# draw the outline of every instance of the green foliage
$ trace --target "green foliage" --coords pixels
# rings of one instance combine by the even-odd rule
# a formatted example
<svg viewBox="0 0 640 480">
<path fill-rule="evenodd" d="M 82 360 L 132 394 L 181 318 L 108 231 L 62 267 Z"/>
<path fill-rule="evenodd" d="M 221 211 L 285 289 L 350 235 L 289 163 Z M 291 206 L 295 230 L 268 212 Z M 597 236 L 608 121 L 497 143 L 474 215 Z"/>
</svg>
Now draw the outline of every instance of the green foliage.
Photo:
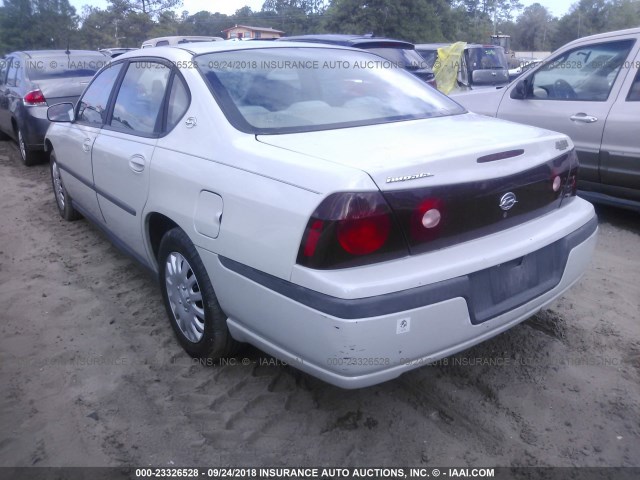
<svg viewBox="0 0 640 480">
<path fill-rule="evenodd" d="M 449 14 L 450 7 L 445 0 L 333 0 L 326 13 L 326 18 L 323 25 L 325 30 L 336 33 L 343 33 L 362 34 L 371 32 L 378 36 L 384 36 L 404 39 L 415 42 L 440 41 L 445 39 L 441 26 L 441 19 Z"/>
<path fill-rule="evenodd" d="M 0 51 L 6 53 L 16 50 L 23 49 L 48 48 L 52 49 L 65 48 L 77 29 L 78 20 L 75 9 L 70 5 L 68 0 L 5 0 L 0 8 Z"/>
<path fill-rule="evenodd" d="M 534 3 L 525 9 L 518 19 L 517 24 L 512 37 L 512 49 L 522 51 L 547 51 L 551 50 L 552 40 L 556 34 L 557 26 L 557 21 L 546 8 L 538 3 Z"/>
</svg>

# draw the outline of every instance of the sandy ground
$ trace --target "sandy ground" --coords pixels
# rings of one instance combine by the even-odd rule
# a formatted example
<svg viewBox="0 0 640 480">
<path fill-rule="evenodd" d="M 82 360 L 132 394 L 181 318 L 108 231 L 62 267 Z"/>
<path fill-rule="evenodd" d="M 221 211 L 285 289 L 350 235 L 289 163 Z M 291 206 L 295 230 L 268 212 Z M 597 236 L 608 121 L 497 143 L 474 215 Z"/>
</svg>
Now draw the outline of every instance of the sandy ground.
<svg viewBox="0 0 640 480">
<path fill-rule="evenodd" d="M 164 312 L 158 287 L 144 270 L 113 247 L 97 229 L 83 220 L 69 224 L 60 219 L 55 208 L 47 164 L 25 169 L 13 144 L 0 141 L 0 466 L 224 466 L 492 466 L 640 466 L 640 216 L 634 213 L 600 207 L 600 238 L 593 263 L 585 277 L 551 308 L 494 339 L 436 365 L 421 368 L 385 384 L 356 391 L 342 391 L 286 366 L 263 364 L 269 357 L 249 347 L 234 365 L 194 366 L 175 341 Z"/>
</svg>

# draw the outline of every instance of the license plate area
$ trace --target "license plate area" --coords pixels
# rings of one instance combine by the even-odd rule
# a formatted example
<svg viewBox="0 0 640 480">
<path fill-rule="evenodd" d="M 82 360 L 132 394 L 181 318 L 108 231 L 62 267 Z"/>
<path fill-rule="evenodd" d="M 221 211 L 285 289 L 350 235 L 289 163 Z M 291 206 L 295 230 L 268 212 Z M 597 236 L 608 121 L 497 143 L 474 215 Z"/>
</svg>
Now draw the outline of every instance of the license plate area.
<svg viewBox="0 0 640 480">
<path fill-rule="evenodd" d="M 469 275 L 470 285 L 469 306 L 472 313 L 472 323 L 478 324 L 525 303 L 550 290 L 559 283 L 566 263 L 566 255 L 560 241 L 555 243 L 529 254 Z"/>
</svg>

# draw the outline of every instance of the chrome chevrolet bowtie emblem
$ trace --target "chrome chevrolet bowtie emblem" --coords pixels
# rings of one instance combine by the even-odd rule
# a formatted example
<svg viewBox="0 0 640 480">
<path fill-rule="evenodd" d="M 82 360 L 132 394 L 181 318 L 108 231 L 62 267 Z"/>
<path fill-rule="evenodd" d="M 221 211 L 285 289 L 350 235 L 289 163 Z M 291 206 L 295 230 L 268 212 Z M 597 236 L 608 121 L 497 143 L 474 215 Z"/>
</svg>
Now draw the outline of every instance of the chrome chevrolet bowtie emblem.
<svg viewBox="0 0 640 480">
<path fill-rule="evenodd" d="M 503 211 L 507 211 L 511 209 L 517 202 L 516 196 L 513 192 L 508 192 L 501 197 L 500 201 L 499 206 Z"/>
</svg>

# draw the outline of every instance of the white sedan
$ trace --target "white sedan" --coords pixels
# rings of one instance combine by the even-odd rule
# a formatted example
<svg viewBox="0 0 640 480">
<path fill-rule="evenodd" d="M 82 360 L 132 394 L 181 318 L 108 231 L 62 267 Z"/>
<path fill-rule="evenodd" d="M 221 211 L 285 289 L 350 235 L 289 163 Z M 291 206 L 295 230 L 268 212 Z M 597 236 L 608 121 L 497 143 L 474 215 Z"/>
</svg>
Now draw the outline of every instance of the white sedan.
<svg viewBox="0 0 640 480">
<path fill-rule="evenodd" d="M 577 162 L 571 141 L 563 134 L 474 115 L 410 74 L 371 53 L 340 47 L 274 42 L 216 42 L 139 50 L 120 56 L 95 76 L 76 106 L 61 103 L 48 109 L 52 124 L 46 138 L 55 197 L 61 215 L 69 221 L 83 216 L 104 229 L 113 242 L 157 274 L 170 322 L 181 345 L 193 357 L 217 358 L 232 355 L 239 342 L 248 342 L 292 366 L 344 388 L 362 387 L 381 382 L 479 343 L 523 321 L 563 293 L 585 272 L 596 242 L 597 221 L 592 205 L 575 196 Z"/>
</svg>

